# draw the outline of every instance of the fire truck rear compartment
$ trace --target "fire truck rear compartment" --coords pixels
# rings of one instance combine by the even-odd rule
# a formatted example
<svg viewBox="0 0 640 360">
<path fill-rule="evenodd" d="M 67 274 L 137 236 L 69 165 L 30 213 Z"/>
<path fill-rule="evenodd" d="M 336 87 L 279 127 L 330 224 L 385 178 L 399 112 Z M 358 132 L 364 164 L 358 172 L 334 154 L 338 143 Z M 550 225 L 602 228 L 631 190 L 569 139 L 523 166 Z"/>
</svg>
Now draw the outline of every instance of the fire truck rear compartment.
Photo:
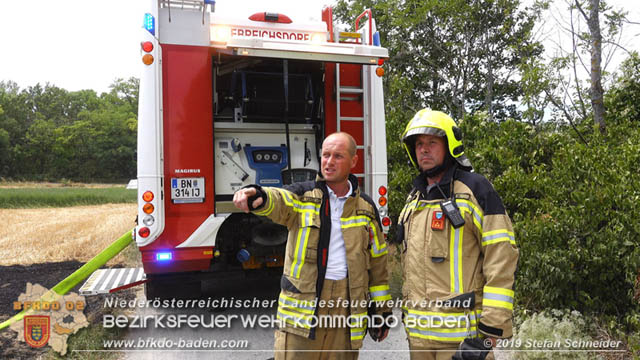
<svg viewBox="0 0 640 360">
<path fill-rule="evenodd" d="M 323 62 L 239 57 L 217 54 L 213 57 L 213 96 L 215 163 L 215 196 L 217 213 L 236 212 L 230 203 L 230 196 L 241 187 L 253 183 L 266 186 L 281 186 L 294 182 L 314 179 L 318 169 L 319 149 L 324 132 L 323 126 L 324 114 L 324 66 Z"/>
<path fill-rule="evenodd" d="M 282 257 L 286 241 L 287 229 L 270 221 L 250 214 L 236 213 L 229 216 L 223 224 L 218 233 L 216 245 L 217 255 L 212 265 L 212 270 L 218 271 L 237 270 L 241 269 L 248 270 L 276 268 L 282 267 Z M 280 268 L 277 274 L 281 273 Z"/>
<path fill-rule="evenodd" d="M 214 112 L 215 122 L 284 123 L 286 115 L 290 124 L 320 124 L 322 115 L 321 107 L 323 103 L 321 99 L 324 94 L 324 86 L 323 82 L 324 68 L 323 62 L 259 58 L 237 57 L 219 54 L 214 56 Z M 285 91 L 287 91 L 288 111 L 285 115 Z M 287 74 L 287 89 L 285 89 L 285 70 Z"/>
<path fill-rule="evenodd" d="M 314 180 L 319 166 L 319 147 L 323 136 L 324 104 L 324 66 L 323 62 L 237 57 L 219 54 L 213 57 L 213 71 L 215 164 L 214 168 L 216 213 L 229 213 L 216 236 L 216 256 L 212 262 L 211 271 L 222 271 L 235 269 L 269 271 L 273 269 L 277 275 L 281 274 L 287 231 L 285 227 L 254 215 L 237 212 L 231 201 L 233 193 L 243 186 L 254 183 L 266 186 L 281 186 L 300 181 Z"/>
</svg>

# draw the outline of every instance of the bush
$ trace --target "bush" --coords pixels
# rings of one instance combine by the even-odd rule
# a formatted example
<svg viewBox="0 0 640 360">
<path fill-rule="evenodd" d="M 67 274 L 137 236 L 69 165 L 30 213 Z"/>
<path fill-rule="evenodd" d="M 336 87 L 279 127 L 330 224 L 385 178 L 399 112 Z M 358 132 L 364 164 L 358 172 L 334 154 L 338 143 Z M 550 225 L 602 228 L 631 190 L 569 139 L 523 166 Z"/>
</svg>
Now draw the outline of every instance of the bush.
<svg viewBox="0 0 640 360">
<path fill-rule="evenodd" d="M 640 313 L 640 306 L 634 298 L 634 282 L 640 268 L 640 224 L 637 220 L 637 205 L 640 201 L 640 126 L 637 122 L 623 121 L 609 125 L 606 135 L 585 126 L 579 128 L 587 140 L 588 145 L 574 139 L 573 130 L 551 124 L 536 128 L 530 125 L 514 121 L 498 123 L 487 122 L 481 114 L 465 119 L 463 126 L 468 152 L 476 170 L 489 178 L 502 198 L 514 224 L 517 242 L 521 252 L 516 284 L 517 296 L 520 307 L 537 311 L 552 308 L 571 308 L 587 315 L 611 315 L 630 332 L 639 330 L 636 322 L 629 321 L 629 317 Z"/>
<path fill-rule="evenodd" d="M 613 315 L 621 319 L 631 310 L 639 311 L 638 303 L 633 300 L 634 281 L 640 266 L 640 225 L 637 220 L 637 205 L 640 198 L 638 187 L 640 183 L 640 131 L 637 127 L 618 126 L 609 128 L 609 135 L 604 136 L 594 133 L 588 146 L 577 142 L 567 144 L 555 153 L 549 172 L 537 179 L 543 194 L 540 199 L 535 213 L 519 222 L 517 228 L 522 254 L 520 281 L 518 290 L 535 308 L 572 308 L 588 314 L 602 314 Z M 626 140 L 618 134 L 628 134 Z"/>
<path fill-rule="evenodd" d="M 549 310 L 534 314 L 527 318 L 518 326 L 512 342 L 515 345 L 511 348 L 514 359 L 595 359 L 595 354 L 582 351 L 571 351 L 572 347 L 567 345 L 566 341 L 577 342 L 586 342 L 592 340 L 588 334 L 588 328 L 582 315 L 576 311 Z"/>
</svg>

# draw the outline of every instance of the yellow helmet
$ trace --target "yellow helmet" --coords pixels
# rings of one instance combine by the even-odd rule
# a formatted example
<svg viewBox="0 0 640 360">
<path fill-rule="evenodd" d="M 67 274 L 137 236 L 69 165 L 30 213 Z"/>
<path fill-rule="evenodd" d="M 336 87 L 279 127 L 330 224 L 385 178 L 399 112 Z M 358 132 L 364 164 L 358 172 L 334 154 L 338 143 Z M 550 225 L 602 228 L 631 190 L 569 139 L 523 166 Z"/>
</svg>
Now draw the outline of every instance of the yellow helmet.
<svg viewBox="0 0 640 360">
<path fill-rule="evenodd" d="M 415 150 L 415 141 L 417 135 L 433 135 L 443 137 L 447 140 L 449 153 L 458 163 L 459 165 L 468 170 L 472 170 L 472 165 L 464 153 L 464 147 L 462 143 L 462 134 L 460 128 L 457 127 L 455 121 L 449 116 L 442 112 L 429 109 L 422 109 L 416 113 L 407 125 L 402 135 L 402 139 L 403 145 L 413 165 L 419 169 L 417 162 Z"/>
</svg>

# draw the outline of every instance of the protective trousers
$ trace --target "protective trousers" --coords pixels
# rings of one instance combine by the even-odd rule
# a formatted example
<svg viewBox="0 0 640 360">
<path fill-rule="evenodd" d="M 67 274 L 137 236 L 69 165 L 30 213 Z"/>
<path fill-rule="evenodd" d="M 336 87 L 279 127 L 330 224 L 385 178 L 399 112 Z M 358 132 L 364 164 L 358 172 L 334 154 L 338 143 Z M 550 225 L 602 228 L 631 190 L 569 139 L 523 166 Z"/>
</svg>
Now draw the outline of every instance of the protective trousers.
<svg viewBox="0 0 640 360">
<path fill-rule="evenodd" d="M 457 344 L 453 345 L 449 343 L 439 342 L 435 342 L 431 341 L 429 347 L 422 347 L 409 345 L 410 349 L 410 360 L 450 360 L 456 352 L 458 348 Z M 487 356 L 484 360 L 494 360 L 494 355 L 492 350 Z"/>
<path fill-rule="evenodd" d="M 326 359 L 349 360 L 358 358 L 358 350 L 351 350 L 350 329 L 345 325 L 346 319 L 349 315 L 349 308 L 341 306 L 344 301 L 348 302 L 349 298 L 348 283 L 348 278 L 340 280 L 333 280 L 325 279 L 318 307 L 318 319 L 333 317 L 336 323 L 340 323 L 341 327 L 330 327 L 331 324 L 323 324 L 321 320 L 316 328 L 314 340 L 298 335 L 279 330 L 275 330 L 275 360 L 303 359 L 316 360 Z M 333 308 L 326 305 L 333 302 Z M 325 306 L 319 306 L 324 302 Z"/>
</svg>

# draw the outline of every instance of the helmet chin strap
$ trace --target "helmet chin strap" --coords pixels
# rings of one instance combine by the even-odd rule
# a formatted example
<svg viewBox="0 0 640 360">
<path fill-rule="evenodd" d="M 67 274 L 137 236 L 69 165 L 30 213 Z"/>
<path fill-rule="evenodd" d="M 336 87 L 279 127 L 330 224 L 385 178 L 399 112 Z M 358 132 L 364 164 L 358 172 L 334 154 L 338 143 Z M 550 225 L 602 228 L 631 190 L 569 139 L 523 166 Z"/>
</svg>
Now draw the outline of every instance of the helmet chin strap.
<svg viewBox="0 0 640 360">
<path fill-rule="evenodd" d="M 451 155 L 447 153 L 442 163 L 430 169 L 428 169 L 422 172 L 427 178 L 432 178 L 437 176 L 445 171 L 454 164 L 455 161 Z"/>
</svg>

